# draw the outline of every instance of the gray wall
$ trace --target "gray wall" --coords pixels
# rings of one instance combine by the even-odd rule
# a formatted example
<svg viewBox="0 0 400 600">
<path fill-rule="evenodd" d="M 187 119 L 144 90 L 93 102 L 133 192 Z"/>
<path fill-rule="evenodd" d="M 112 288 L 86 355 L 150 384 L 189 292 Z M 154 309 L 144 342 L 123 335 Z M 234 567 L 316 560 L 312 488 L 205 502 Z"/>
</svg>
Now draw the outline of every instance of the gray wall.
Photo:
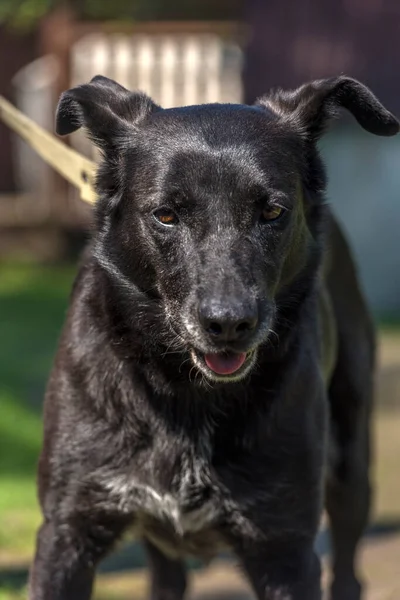
<svg viewBox="0 0 400 600">
<path fill-rule="evenodd" d="M 400 317 L 400 135 L 393 138 L 380 138 L 367 133 L 355 126 L 336 128 L 321 141 L 321 149 L 329 174 L 328 198 L 337 216 L 347 233 L 357 261 L 362 282 L 372 309 L 377 316 L 386 317 Z"/>
</svg>

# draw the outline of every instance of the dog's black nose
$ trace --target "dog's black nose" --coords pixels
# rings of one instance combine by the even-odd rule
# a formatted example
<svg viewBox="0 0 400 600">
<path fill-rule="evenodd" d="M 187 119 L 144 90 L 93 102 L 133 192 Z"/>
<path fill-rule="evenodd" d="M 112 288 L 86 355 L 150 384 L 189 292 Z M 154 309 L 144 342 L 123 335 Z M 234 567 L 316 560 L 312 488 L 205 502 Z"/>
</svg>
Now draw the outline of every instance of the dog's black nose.
<svg viewBox="0 0 400 600">
<path fill-rule="evenodd" d="M 203 328 L 215 341 L 226 342 L 232 342 L 243 341 L 251 335 L 257 325 L 258 319 L 258 312 L 256 304 L 251 303 L 238 307 L 226 307 L 218 305 L 214 306 L 212 304 L 203 301 L 199 306 L 198 312 L 200 322 Z"/>
</svg>

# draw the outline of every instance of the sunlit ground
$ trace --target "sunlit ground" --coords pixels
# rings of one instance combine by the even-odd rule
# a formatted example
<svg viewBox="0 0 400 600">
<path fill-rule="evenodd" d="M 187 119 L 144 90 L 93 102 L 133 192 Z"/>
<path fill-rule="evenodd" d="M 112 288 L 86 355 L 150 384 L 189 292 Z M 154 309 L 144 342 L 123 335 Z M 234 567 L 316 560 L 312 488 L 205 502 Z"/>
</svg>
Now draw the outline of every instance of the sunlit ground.
<svg viewBox="0 0 400 600">
<path fill-rule="evenodd" d="M 45 383 L 66 309 L 69 291 L 74 271 L 72 267 L 42 268 L 30 266 L 0 267 L 0 564 L 0 600 L 15 600 L 24 598 L 27 567 L 32 556 L 34 533 L 40 521 L 37 505 L 34 479 L 36 462 L 41 442 L 41 405 Z M 381 366 L 378 388 L 379 408 L 375 418 L 376 446 L 376 461 L 375 478 L 378 484 L 374 515 L 375 526 L 367 540 L 362 561 L 364 574 L 372 584 L 368 600 L 396 600 L 400 597 L 400 470 L 398 466 L 400 454 L 400 329 L 383 329 L 381 336 Z M 96 592 L 96 600 L 123 600 L 144 598 L 146 593 L 146 580 L 141 556 L 135 552 L 131 555 L 126 552 L 119 553 L 114 560 L 105 565 L 105 572 L 98 577 Z M 223 561 L 202 572 L 196 572 L 194 578 L 196 598 L 210 597 L 211 592 L 218 593 L 218 597 L 233 600 L 243 598 L 246 590 L 237 572 Z M 327 549 L 323 538 L 320 545 L 324 553 Z M 127 570 L 131 563 L 134 570 Z"/>
</svg>

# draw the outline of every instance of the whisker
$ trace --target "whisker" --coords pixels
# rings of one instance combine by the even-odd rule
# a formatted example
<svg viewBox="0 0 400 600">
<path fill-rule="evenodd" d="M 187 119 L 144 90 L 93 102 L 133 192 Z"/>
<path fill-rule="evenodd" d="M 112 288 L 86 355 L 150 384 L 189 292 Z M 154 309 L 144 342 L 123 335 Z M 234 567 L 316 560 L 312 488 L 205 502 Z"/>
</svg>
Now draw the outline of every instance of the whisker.
<svg viewBox="0 0 400 600">
<path fill-rule="evenodd" d="M 207 379 L 202 372 L 201 374 L 202 378 L 202 383 L 206 385 L 205 386 L 209 388 L 209 389 L 213 389 L 213 386 L 211 382 L 207 380 Z"/>
<path fill-rule="evenodd" d="M 273 330 L 274 329 L 269 328 L 268 331 L 269 333 L 273 334 L 276 338 L 277 342 L 279 343 L 280 340 L 279 337 L 278 333 Z"/>
<path fill-rule="evenodd" d="M 197 368 L 194 366 L 190 369 L 189 374 L 189 381 L 192 383 L 191 375 L 193 370 L 194 370 Z"/>
<path fill-rule="evenodd" d="M 189 358 L 191 357 L 187 358 L 184 360 L 182 362 L 179 367 L 179 372 L 181 372 L 181 369 L 183 365 L 187 362 L 190 362 L 191 359 Z"/>
</svg>

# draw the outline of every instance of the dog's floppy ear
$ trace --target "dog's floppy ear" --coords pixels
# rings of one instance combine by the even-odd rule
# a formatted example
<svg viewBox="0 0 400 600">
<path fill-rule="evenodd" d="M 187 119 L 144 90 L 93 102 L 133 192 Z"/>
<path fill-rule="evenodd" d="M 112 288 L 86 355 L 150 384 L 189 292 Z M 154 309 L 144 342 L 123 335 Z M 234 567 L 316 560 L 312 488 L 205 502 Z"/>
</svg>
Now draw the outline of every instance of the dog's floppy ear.
<svg viewBox="0 0 400 600">
<path fill-rule="evenodd" d="M 93 78 L 90 83 L 78 86 L 67 91 L 62 94 L 58 104 L 56 116 L 56 132 L 60 135 L 66 135 L 72 133 L 81 127 L 85 127 L 94 143 L 103 148 L 111 146 L 122 136 L 129 126 L 133 126 L 152 112 L 161 109 L 148 96 L 139 92 L 131 92 L 111 79 L 98 75 Z"/>
<path fill-rule="evenodd" d="M 300 129 L 302 133 L 315 141 L 320 137 L 331 119 L 337 117 L 341 107 L 347 109 L 364 129 L 373 134 L 383 136 L 392 136 L 399 132 L 399 122 L 378 100 L 366 86 L 354 79 L 344 76 L 319 80 L 304 85 L 295 90 L 289 91 L 278 90 L 259 99 L 256 104 L 265 106 L 278 116 Z"/>
</svg>

